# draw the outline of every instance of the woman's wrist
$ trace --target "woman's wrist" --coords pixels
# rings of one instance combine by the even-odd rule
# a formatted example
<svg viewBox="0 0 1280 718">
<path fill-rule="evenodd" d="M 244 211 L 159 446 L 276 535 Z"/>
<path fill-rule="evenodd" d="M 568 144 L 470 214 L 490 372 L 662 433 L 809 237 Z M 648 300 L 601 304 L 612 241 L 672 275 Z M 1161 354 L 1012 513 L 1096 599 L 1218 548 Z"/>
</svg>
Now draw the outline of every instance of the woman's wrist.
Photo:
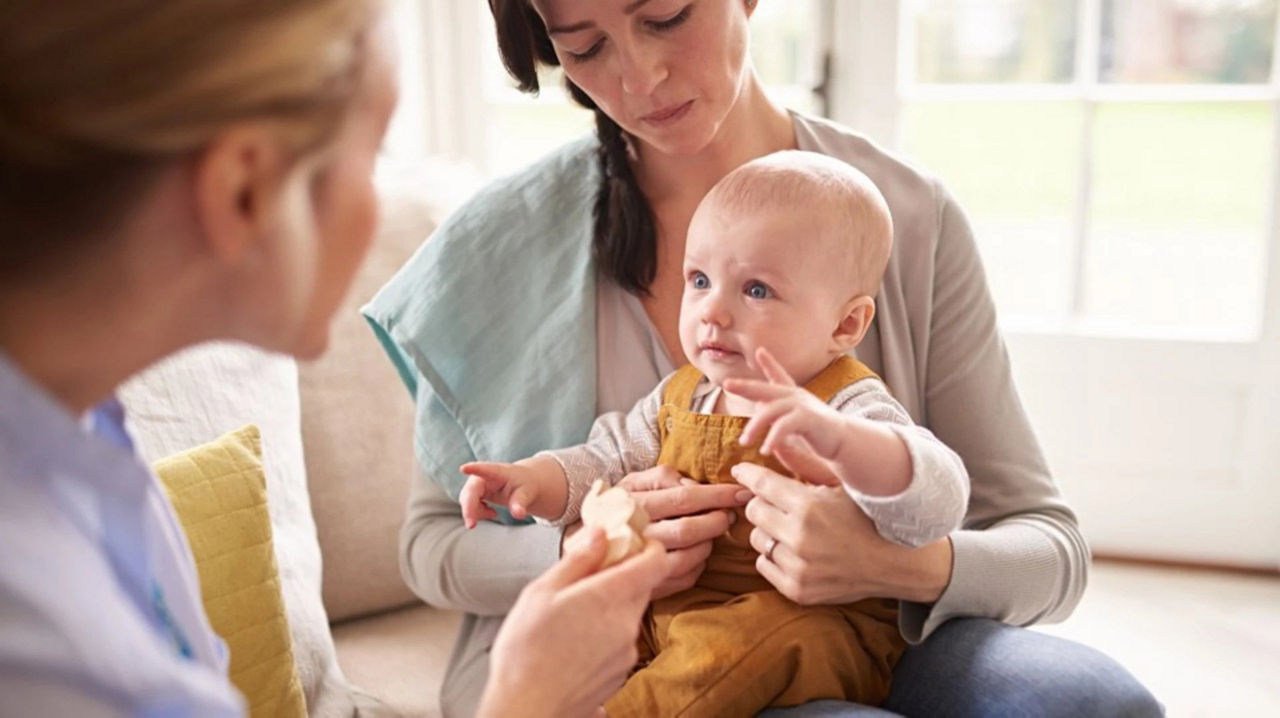
<svg viewBox="0 0 1280 718">
<path fill-rule="evenodd" d="M 886 593 L 898 599 L 926 604 L 934 603 L 943 595 L 951 580 L 954 553 L 950 537 L 944 537 L 919 548 L 911 549 L 900 546 L 900 553 L 887 569 L 886 577 L 891 584 Z"/>
<path fill-rule="evenodd" d="M 477 714 L 477 718 L 500 718 L 516 714 L 534 717 L 559 715 L 556 707 L 543 696 L 538 694 L 539 686 L 530 685 L 522 686 L 514 685 L 499 675 L 491 672 Z"/>
</svg>

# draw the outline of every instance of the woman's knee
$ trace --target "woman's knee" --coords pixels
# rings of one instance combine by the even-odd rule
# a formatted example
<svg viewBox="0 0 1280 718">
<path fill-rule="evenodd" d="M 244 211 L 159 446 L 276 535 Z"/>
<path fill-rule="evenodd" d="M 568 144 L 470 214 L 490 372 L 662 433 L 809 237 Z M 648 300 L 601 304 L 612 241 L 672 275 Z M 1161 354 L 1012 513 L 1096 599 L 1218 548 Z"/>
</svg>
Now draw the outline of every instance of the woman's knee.
<svg viewBox="0 0 1280 718">
<path fill-rule="evenodd" d="M 885 708 L 909 715 L 922 714 L 958 716 L 977 715 L 1054 715 L 1161 716 L 1164 710 L 1155 698 L 1131 673 L 1109 656 L 1083 644 L 985 619 L 956 619 L 943 626 L 922 644 L 908 649 L 894 673 L 893 691 Z"/>
</svg>

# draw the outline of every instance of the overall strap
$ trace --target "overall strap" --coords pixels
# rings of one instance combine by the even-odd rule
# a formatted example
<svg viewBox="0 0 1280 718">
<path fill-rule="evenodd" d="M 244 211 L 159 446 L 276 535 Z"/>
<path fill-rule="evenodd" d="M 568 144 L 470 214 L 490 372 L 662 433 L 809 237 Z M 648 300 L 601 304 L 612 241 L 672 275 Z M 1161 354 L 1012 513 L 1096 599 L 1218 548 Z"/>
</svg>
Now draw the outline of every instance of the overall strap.
<svg viewBox="0 0 1280 718">
<path fill-rule="evenodd" d="M 809 382 L 804 387 L 825 403 L 829 402 L 844 388 L 856 382 L 869 377 L 878 378 L 875 372 L 859 361 L 847 355 L 841 355 Z"/>
<path fill-rule="evenodd" d="M 681 409 L 688 409 L 692 404 L 693 394 L 698 384 L 704 376 L 691 364 L 687 364 L 675 372 L 664 389 L 662 399 L 664 405 L 673 405 Z"/>
</svg>

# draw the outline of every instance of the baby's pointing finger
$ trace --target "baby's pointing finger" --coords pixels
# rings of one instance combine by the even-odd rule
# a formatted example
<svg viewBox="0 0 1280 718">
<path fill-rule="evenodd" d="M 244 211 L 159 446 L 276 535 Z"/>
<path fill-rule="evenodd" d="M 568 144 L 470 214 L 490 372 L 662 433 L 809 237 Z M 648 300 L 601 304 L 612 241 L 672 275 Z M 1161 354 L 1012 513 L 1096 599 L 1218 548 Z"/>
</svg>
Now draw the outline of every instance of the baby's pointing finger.
<svg viewBox="0 0 1280 718">
<path fill-rule="evenodd" d="M 797 385 L 788 373 L 766 348 L 760 346 L 757 350 L 755 357 L 760 368 L 768 380 L 776 385 L 792 387 Z"/>
<path fill-rule="evenodd" d="M 780 400 L 767 403 L 757 407 L 756 411 L 744 427 L 740 440 L 741 445 L 747 446 L 757 443 L 761 435 L 767 431 L 773 424 L 790 411 L 791 405 L 784 400 Z"/>
</svg>

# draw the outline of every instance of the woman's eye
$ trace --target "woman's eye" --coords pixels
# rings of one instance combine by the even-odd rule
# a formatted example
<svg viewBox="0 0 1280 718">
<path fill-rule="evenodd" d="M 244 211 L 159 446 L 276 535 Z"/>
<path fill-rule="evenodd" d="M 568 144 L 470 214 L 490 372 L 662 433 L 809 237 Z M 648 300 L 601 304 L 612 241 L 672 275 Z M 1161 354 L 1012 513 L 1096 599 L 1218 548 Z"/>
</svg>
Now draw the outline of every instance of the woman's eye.
<svg viewBox="0 0 1280 718">
<path fill-rule="evenodd" d="M 648 24 L 654 29 L 659 30 L 669 30 L 683 23 L 689 16 L 691 6 L 685 6 L 683 9 L 673 16 L 667 19 L 658 21 L 652 21 Z"/>
<path fill-rule="evenodd" d="M 704 274 L 700 272 L 696 272 L 690 275 L 690 285 L 695 289 L 706 289 L 710 287 L 710 282 L 708 277 Z"/>
<path fill-rule="evenodd" d="M 752 299 L 766 299 L 772 296 L 772 292 L 768 286 L 761 282 L 750 282 L 746 288 L 746 292 Z"/>
<path fill-rule="evenodd" d="M 603 43 L 603 38 L 595 43 L 586 50 L 581 52 L 566 51 L 566 54 L 574 61 L 584 61 L 589 59 L 598 54 Z"/>
</svg>

